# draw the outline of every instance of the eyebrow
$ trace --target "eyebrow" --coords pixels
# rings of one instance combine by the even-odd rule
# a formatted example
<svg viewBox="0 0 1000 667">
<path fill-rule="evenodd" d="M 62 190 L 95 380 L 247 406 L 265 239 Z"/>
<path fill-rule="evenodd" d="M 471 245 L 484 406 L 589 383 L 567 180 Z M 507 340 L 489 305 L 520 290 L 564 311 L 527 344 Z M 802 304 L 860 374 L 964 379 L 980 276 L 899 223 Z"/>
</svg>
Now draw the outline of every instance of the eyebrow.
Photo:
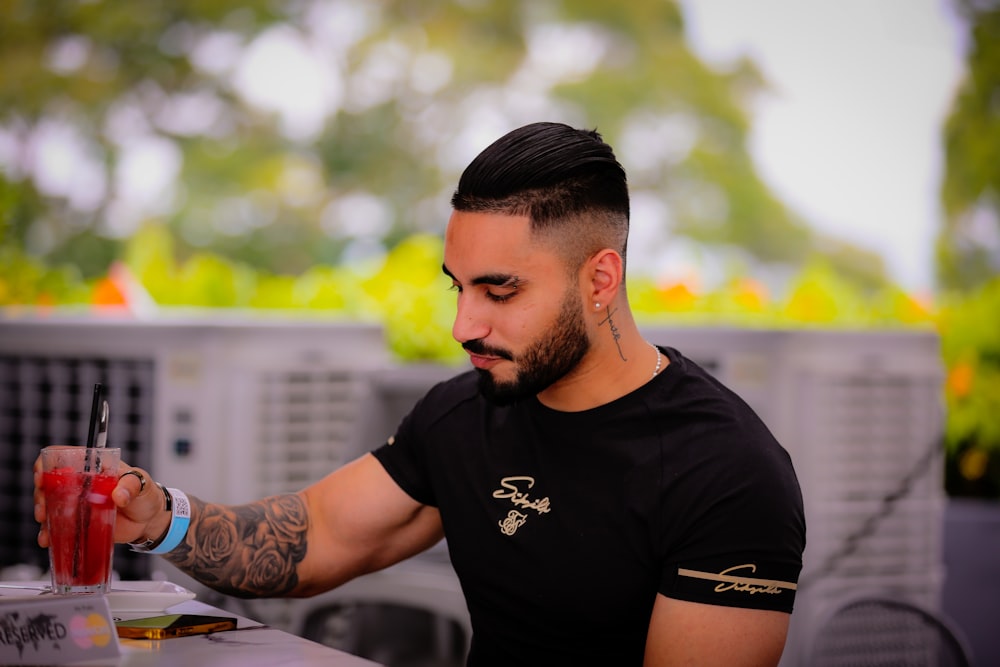
<svg viewBox="0 0 1000 667">
<path fill-rule="evenodd" d="M 495 286 L 515 288 L 522 282 L 518 276 L 510 274 L 490 273 L 475 278 L 470 281 L 470 285 L 491 285 Z M 460 282 L 447 267 L 446 265 L 442 264 L 442 272 L 456 282 Z"/>
</svg>

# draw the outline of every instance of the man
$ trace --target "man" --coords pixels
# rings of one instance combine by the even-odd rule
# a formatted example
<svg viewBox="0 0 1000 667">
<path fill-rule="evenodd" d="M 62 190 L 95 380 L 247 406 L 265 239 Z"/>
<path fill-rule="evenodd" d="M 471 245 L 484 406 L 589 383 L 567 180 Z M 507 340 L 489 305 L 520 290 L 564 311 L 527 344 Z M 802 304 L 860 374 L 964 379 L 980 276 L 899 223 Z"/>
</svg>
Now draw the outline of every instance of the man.
<svg viewBox="0 0 1000 667">
<path fill-rule="evenodd" d="M 677 351 L 643 341 L 630 312 L 624 285 L 629 203 L 624 171 L 598 134 L 551 122 L 516 129 L 483 151 L 461 175 L 445 237 L 444 269 L 458 295 L 453 335 L 467 351 L 475 369 L 430 389 L 384 445 L 300 492 L 236 507 L 216 505 L 153 485 L 146 472 L 124 466 L 114 498 L 120 509 L 115 537 L 160 554 L 197 579 L 226 593 L 245 596 L 308 596 L 426 550 L 444 536 L 468 604 L 473 630 L 470 665 L 774 665 L 782 654 L 805 538 L 801 496 L 789 458 L 753 412 L 737 397 Z M 44 521 L 44 507 L 36 491 L 36 519 Z M 38 544 L 49 543 L 43 527 Z"/>
</svg>

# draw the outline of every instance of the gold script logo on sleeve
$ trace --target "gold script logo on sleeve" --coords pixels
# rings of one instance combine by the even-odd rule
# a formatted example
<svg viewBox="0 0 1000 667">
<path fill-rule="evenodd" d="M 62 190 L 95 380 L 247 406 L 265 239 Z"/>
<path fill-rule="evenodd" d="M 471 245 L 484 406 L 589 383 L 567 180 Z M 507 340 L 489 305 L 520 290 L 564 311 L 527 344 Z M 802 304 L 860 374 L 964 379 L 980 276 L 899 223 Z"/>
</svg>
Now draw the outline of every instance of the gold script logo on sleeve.
<svg viewBox="0 0 1000 667">
<path fill-rule="evenodd" d="M 540 515 L 551 512 L 550 501 L 548 497 L 532 498 L 528 491 L 535 485 L 535 478 L 528 476 L 509 476 L 501 479 L 499 488 L 493 491 L 492 497 L 499 499 L 507 499 L 516 507 L 522 510 L 534 510 Z M 505 518 L 498 523 L 502 533 L 509 536 L 514 534 L 519 527 L 525 523 L 528 515 L 522 511 L 511 510 Z"/>
<path fill-rule="evenodd" d="M 731 591 L 745 593 L 750 595 L 761 594 L 778 595 L 784 590 L 796 590 L 797 584 L 790 582 L 758 578 L 747 576 L 756 573 L 757 565 L 750 563 L 729 567 L 718 573 L 703 572 L 685 568 L 678 568 L 678 574 L 682 576 L 710 581 L 718 582 L 713 590 L 717 593 L 727 592 Z"/>
</svg>

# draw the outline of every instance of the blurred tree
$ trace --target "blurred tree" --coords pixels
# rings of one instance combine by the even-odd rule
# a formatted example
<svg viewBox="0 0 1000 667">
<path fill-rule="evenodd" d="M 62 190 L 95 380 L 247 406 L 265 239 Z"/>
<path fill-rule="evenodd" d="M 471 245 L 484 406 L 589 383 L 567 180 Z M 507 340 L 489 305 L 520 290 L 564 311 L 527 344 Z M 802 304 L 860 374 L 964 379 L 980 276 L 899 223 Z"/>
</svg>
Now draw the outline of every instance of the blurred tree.
<svg viewBox="0 0 1000 667">
<path fill-rule="evenodd" d="M 1000 0 L 955 0 L 955 5 L 968 27 L 966 75 L 957 92 L 944 130 L 945 172 L 940 192 L 946 219 L 937 241 L 937 268 L 940 284 L 948 290 L 942 297 L 940 321 L 942 351 L 948 374 L 945 387 L 948 415 L 945 443 L 948 449 L 946 485 L 950 494 L 1000 498 L 1000 333 Z"/>
<path fill-rule="evenodd" d="M 278 18 L 270 2 L 254 0 L 242 3 L 238 12 L 226 0 L 103 2 L 36 3 L 30 0 L 11 0 L 0 3 L 0 172 L 1 191 L 15 194 L 0 200 L 0 222 L 4 227 L 0 242 L 21 245 L 37 256 L 72 259 L 86 276 L 106 272 L 109 258 L 117 253 L 115 239 L 131 232 L 133 222 L 122 212 L 122 198 L 142 180 L 142 165 L 126 159 L 131 142 L 174 135 L 160 127 L 170 104 L 202 91 L 225 105 L 226 116 L 237 124 L 243 110 L 226 83 L 194 67 L 187 46 L 204 36 L 223 31 L 249 38 Z"/>
<path fill-rule="evenodd" d="M 956 0 L 956 5 L 969 27 L 966 75 L 956 95 L 944 132 L 946 167 L 941 190 L 945 221 L 937 243 L 938 275 L 942 286 L 961 289 L 974 289 L 1000 273 L 1000 3 L 996 0 Z"/>
<path fill-rule="evenodd" d="M 0 241 L 39 257 L 69 261 L 87 277 L 98 276 L 122 249 L 119 242 L 152 218 L 169 224 L 179 261 L 194 260 L 181 275 L 226 276 L 231 289 L 213 295 L 212 302 L 227 303 L 243 294 L 243 265 L 270 272 L 300 274 L 310 267 L 375 256 L 415 233 L 441 233 L 448 215 L 448 196 L 462 167 L 488 142 L 514 126 L 543 118 L 598 128 L 619 151 L 637 196 L 660 202 L 654 245 L 663 247 L 679 234 L 708 247 L 741 247 L 756 261 L 799 266 L 820 256 L 840 272 L 872 287 L 886 281 L 880 258 L 849 245 L 817 237 L 762 183 L 747 152 L 748 101 L 766 85 L 750 61 L 721 72 L 708 68 L 687 47 L 682 13 L 673 1 L 657 0 L 611 3 L 596 0 L 444 1 L 297 0 L 293 2 L 205 0 L 45 3 L 9 0 L 0 6 Z M 277 280 L 256 303 L 267 303 L 293 287 Z M 234 264 L 227 269 L 206 262 L 205 251 L 217 253 Z"/>
</svg>

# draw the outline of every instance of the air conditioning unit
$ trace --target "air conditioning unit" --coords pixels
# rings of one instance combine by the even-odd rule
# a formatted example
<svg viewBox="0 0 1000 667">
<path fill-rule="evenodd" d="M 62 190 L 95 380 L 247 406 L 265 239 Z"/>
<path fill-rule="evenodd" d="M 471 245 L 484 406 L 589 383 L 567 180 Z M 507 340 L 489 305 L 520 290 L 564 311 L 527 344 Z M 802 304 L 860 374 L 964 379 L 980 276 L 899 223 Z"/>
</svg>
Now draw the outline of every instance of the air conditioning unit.
<svg viewBox="0 0 1000 667">
<path fill-rule="evenodd" d="M 236 504 L 272 494 L 296 490 L 316 480 L 373 444 L 360 442 L 357 421 L 371 372 L 391 365 L 380 326 L 350 323 L 213 318 L 146 321 L 62 317 L 0 320 L 0 431 L 3 499 L 2 534 L 13 537 L 0 544 L 0 566 L 22 563 L 45 565 L 45 554 L 36 546 L 31 495 L 31 464 L 41 447 L 51 444 L 84 444 L 94 382 L 105 384 L 110 404 L 109 446 L 122 446 L 124 459 L 206 500 Z M 152 560 L 121 549 L 114 562 L 122 577 L 146 576 Z"/>
</svg>

